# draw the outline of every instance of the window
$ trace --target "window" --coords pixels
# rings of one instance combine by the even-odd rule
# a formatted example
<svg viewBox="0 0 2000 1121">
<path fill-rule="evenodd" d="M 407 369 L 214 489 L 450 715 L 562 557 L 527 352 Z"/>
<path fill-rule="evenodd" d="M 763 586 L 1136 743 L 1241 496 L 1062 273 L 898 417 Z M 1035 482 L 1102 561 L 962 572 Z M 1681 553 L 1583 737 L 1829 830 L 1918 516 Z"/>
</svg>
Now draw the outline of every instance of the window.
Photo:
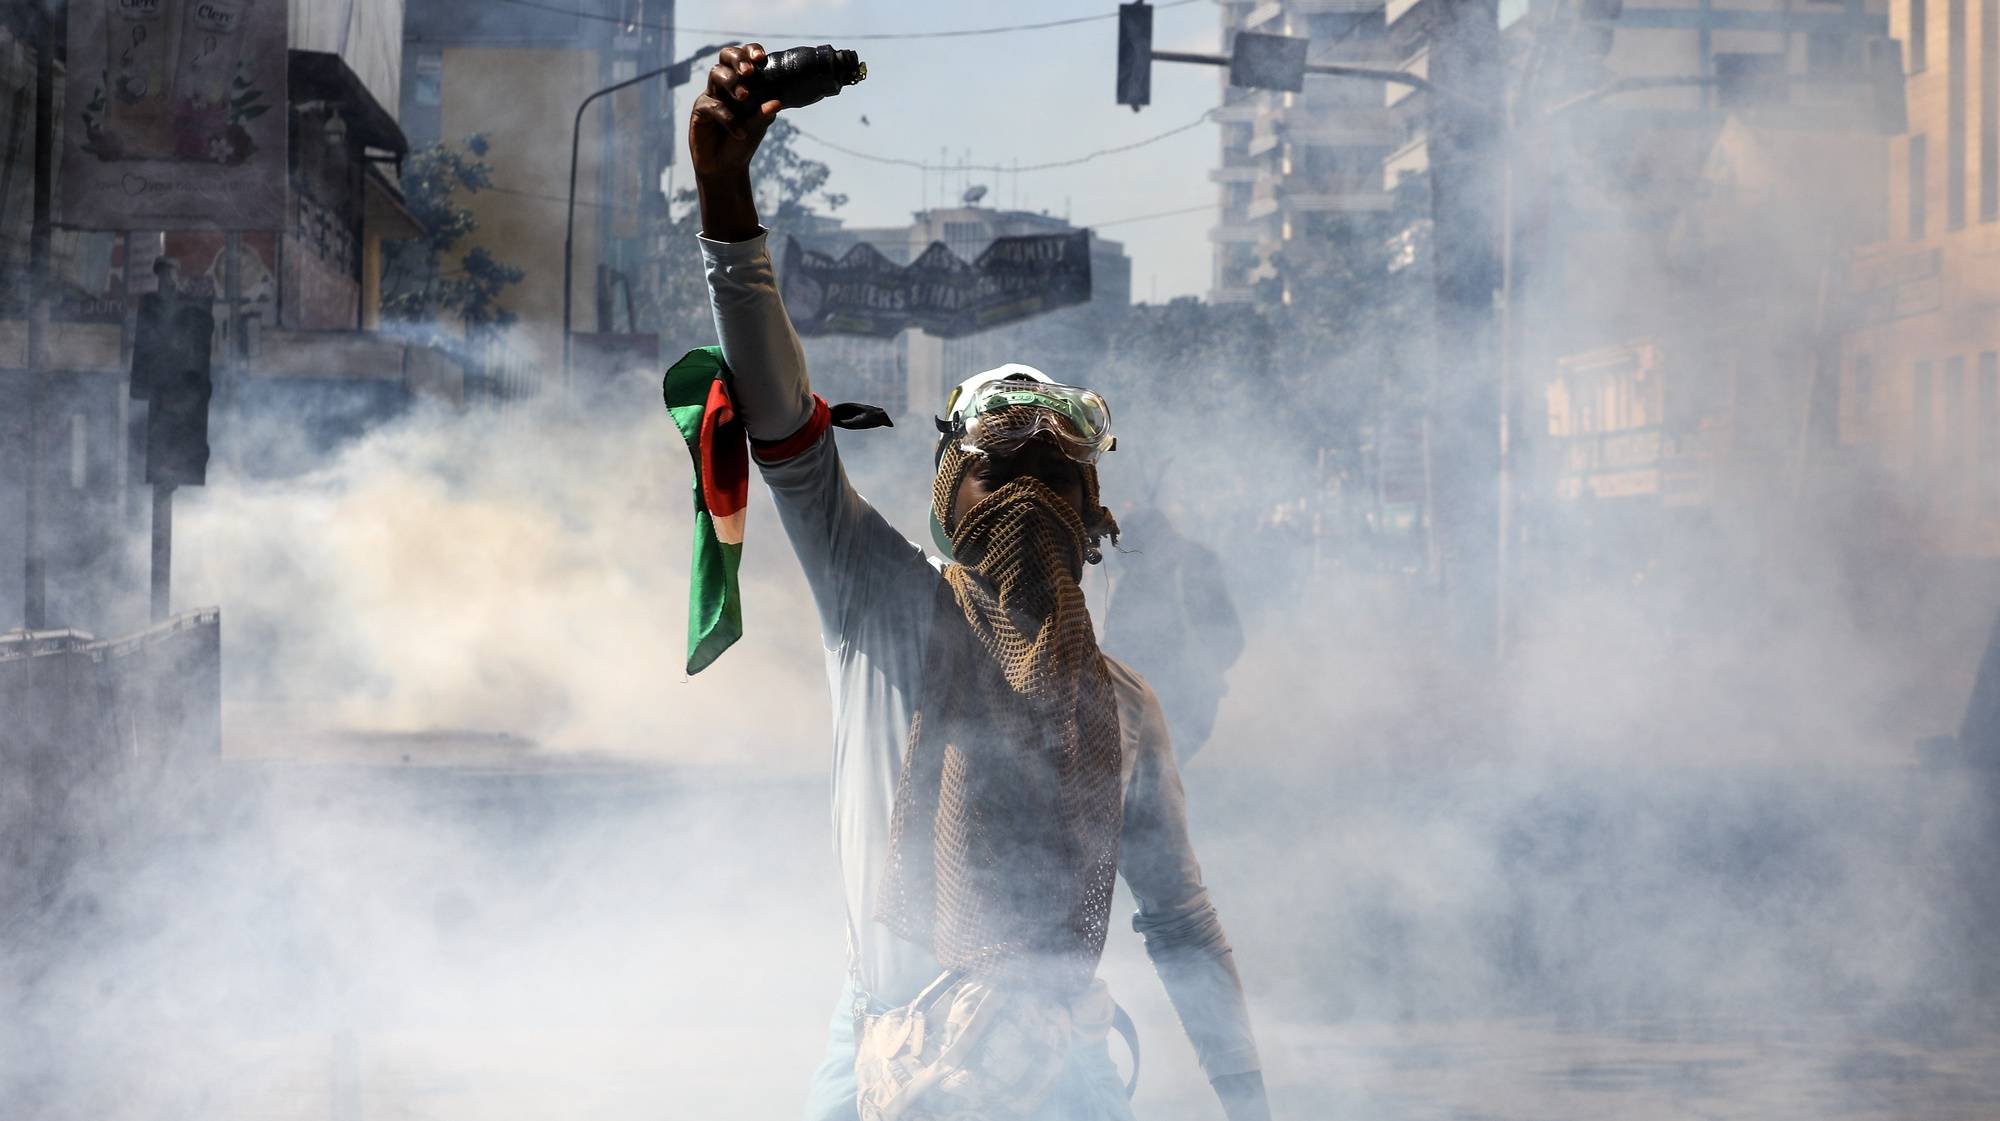
<svg viewBox="0 0 2000 1121">
<path fill-rule="evenodd" d="M 1908 238 L 1912 241 L 1922 241 L 1926 235 L 1927 171 L 1927 140 L 1923 134 L 1914 134 L 1909 138 L 1907 175 L 1908 193 Z"/>
<path fill-rule="evenodd" d="M 1807 36 L 1807 70 L 1810 75 L 1824 77 L 1840 77 L 1852 75 L 1859 70 L 1858 50 L 1860 41 L 1845 33 L 1812 33 Z"/>
<path fill-rule="evenodd" d="M 1996 486 L 1996 469 L 2000 466 L 2000 423 L 2000 355 L 1990 351 L 1979 355 L 1975 460 L 1976 502 L 1981 513 L 1990 513 L 2000 497 L 2000 486 Z"/>
<path fill-rule="evenodd" d="M 1911 447 L 1911 464 L 1913 480 L 1920 486 L 1927 484 L 1931 466 L 1932 410 L 1932 362 L 1922 361 L 1914 364 L 1913 373 Z"/>
<path fill-rule="evenodd" d="M 2000 0 L 1981 0 L 1980 78 L 1980 221 L 1990 222 L 2000 218 Z"/>
<path fill-rule="evenodd" d="M 1947 181 L 1946 186 L 1946 227 L 1952 230 L 1961 229 L 1966 223 L 1967 172 L 1967 0 L 1947 0 L 1948 44 L 1946 138 Z"/>
<path fill-rule="evenodd" d="M 1939 488 L 1941 500 L 1946 510 L 1955 514 L 1961 509 L 1967 472 L 1964 438 L 1967 417 L 1965 411 L 1965 360 L 1961 355 L 1946 359 L 1944 364 L 1943 409 L 1941 451 L 1943 477 Z"/>
<path fill-rule="evenodd" d="M 83 490 L 88 481 L 87 419 L 83 413 L 72 413 L 70 417 L 70 484 L 72 489 Z"/>
<path fill-rule="evenodd" d="M 416 55 L 413 94 L 417 105 L 427 107 L 441 106 L 442 101 L 442 86 L 443 72 L 441 51 L 427 51 Z"/>
<path fill-rule="evenodd" d="M 1856 442 L 1866 442 L 1872 437 L 1872 399 L 1874 387 L 1874 373 L 1872 361 L 1865 355 L 1856 360 L 1853 375 L 1853 387 L 1850 397 L 1852 413 L 1850 421 L 1850 429 Z"/>
<path fill-rule="evenodd" d="M 1927 27 L 1926 0 L 1910 0 L 1907 32 L 1908 40 L 1908 60 L 1907 71 L 1913 74 L 1927 69 L 1927 51 L 1926 47 Z"/>
</svg>

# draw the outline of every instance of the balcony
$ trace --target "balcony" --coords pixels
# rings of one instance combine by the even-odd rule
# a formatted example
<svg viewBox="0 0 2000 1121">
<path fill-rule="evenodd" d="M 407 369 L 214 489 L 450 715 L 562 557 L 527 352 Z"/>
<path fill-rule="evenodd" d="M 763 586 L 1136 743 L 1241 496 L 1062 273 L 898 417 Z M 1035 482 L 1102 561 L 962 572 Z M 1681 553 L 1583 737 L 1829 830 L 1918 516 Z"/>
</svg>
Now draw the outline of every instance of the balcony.
<svg viewBox="0 0 2000 1121">
<path fill-rule="evenodd" d="M 1242 124 L 1255 122 L 1267 108 L 1257 97 L 1253 97 L 1220 107 L 1213 112 L 1211 119 L 1221 124 Z"/>
<path fill-rule="evenodd" d="M 412 395 L 459 402 L 464 400 L 465 366 L 461 360 L 432 344 L 362 331 L 267 330 L 252 336 L 253 349 L 243 376 L 274 381 L 310 379 L 328 381 L 392 383 L 406 388 Z"/>
<path fill-rule="evenodd" d="M 1421 92 L 1415 87 L 1399 83 L 1386 83 L 1385 106 L 1395 106 Z M 1412 56 L 1399 67 L 1404 71 L 1416 77 L 1428 78 L 1429 53 L 1427 48 Z"/>
<path fill-rule="evenodd" d="M 1260 224 L 1251 221 L 1221 223 L 1211 228 L 1209 237 L 1212 242 L 1238 244 L 1255 244 L 1263 238 L 1263 231 Z"/>
<path fill-rule="evenodd" d="M 1220 184 L 1232 184 L 1255 183 L 1259 178 L 1263 169 L 1255 164 L 1234 164 L 1211 169 L 1209 175 L 1210 181 Z"/>
<path fill-rule="evenodd" d="M 1384 190 L 1392 190 L 1404 175 L 1425 175 L 1429 169 L 1428 137 L 1420 135 L 1398 148 L 1386 158 L 1383 165 L 1382 186 Z"/>
<path fill-rule="evenodd" d="M 1282 27 L 1270 27 L 1264 26 L 1282 18 L 1285 6 L 1277 0 L 1267 0 L 1254 7 L 1244 18 L 1239 29 L 1265 33 L 1281 33 Z"/>
<path fill-rule="evenodd" d="M 1356 189 L 1336 192 L 1288 194 L 1284 200 L 1285 209 L 1294 213 L 1314 213 L 1337 212 L 1353 213 L 1380 212 L 1391 209 L 1394 201 L 1392 195 L 1383 191 Z"/>
<path fill-rule="evenodd" d="M 1399 21 L 1407 17 L 1418 7 L 1422 0 L 1386 0 L 1384 7 L 1384 21 L 1385 25 L 1393 28 Z"/>
<path fill-rule="evenodd" d="M 1285 130 L 1285 139 L 1297 145 L 1333 148 L 1372 148 L 1391 149 L 1403 142 L 1403 133 L 1391 115 L 1382 110 L 1348 110 L 1336 115 L 1315 119 L 1309 124 L 1295 124 Z"/>
</svg>

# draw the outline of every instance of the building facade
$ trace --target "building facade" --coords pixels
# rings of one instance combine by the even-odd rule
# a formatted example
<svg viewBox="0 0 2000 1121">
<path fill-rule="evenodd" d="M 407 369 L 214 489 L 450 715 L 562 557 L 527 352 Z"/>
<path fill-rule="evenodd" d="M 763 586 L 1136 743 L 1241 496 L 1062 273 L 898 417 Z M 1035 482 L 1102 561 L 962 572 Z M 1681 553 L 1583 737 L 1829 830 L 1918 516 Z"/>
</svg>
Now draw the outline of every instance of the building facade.
<svg viewBox="0 0 2000 1121">
<path fill-rule="evenodd" d="M 1904 509 L 1928 551 L 1963 558 L 2000 558 L 2000 271 L 1994 264 L 2000 252 L 2000 5 L 1991 0 L 1894 0 L 1891 25 L 1905 45 L 1909 131 L 1890 143 L 1882 236 L 1856 253 L 1846 276 L 1853 328 L 1844 341 L 1838 410 L 1839 439 L 1844 447 L 1877 467 L 1906 499 Z"/>
<path fill-rule="evenodd" d="M 333 445 L 427 396 L 462 402 L 471 377 L 465 356 L 373 331 L 382 242 L 418 233 L 402 202 L 395 175 L 407 147 L 393 111 L 396 72 L 382 61 L 383 43 L 400 41 L 401 0 L 348 4 L 336 21 L 320 6 L 293 4 L 286 27 L 284 111 L 288 129 L 283 221 L 276 229 L 114 231 L 59 229 L 53 232 L 48 331 L 39 371 L 32 367 L 27 319 L 34 296 L 27 268 L 34 161 L 32 140 L 39 39 L 14 22 L 0 25 L 0 402 L 0 624 L 20 620 L 28 611 L 26 510 L 31 487 L 39 514 L 36 547 L 46 573 L 44 623 L 111 632 L 134 629 L 144 618 L 144 574 L 129 543 L 147 532 L 144 406 L 128 394 L 135 308 L 155 286 L 152 263 L 164 254 L 178 263 L 184 294 L 210 302 L 217 326 L 212 341 L 211 468 L 252 476 L 296 471 L 320 462 Z M 56 114 L 56 149 L 62 150 L 64 114 Z"/>
<path fill-rule="evenodd" d="M 474 133 L 486 138 L 493 185 L 461 201 L 479 223 L 463 248 L 482 248 L 525 274 L 500 297 L 501 306 L 519 317 L 510 340 L 534 371 L 561 370 L 565 232 L 570 180 L 571 135 L 579 107 L 593 92 L 666 65 L 674 48 L 672 0 L 592 0 L 574 13 L 514 4 L 466 4 L 451 0 L 409 0 L 402 49 L 402 117 L 413 145 L 458 144 Z M 570 292 L 574 330 L 592 335 L 590 354 L 633 353 L 632 337 L 658 329 L 641 321 L 648 254 L 667 212 L 660 181 L 676 143 L 670 80 L 662 76 L 598 100 L 582 119 L 577 154 L 574 254 Z"/>
<path fill-rule="evenodd" d="M 1887 10 L 1879 0 L 1804 7 L 1760 2 L 1731 8 L 1635 2 L 1616 8 L 1566 7 L 1570 21 L 1517 18 L 1504 32 L 1513 88 L 1532 90 L 1518 123 L 1512 305 L 1515 364 L 1515 465 L 1522 527 L 1550 542 L 1572 541 L 1591 524 L 1635 553 L 1606 561 L 1613 571 L 1643 568 L 1673 524 L 1728 524 L 1755 538 L 1773 510 L 1799 508 L 1810 471 L 1832 466 L 1814 421 L 1837 366 L 1838 304 L 1833 298 L 1850 249 L 1879 235 L 1886 131 L 1899 124 L 1881 91 L 1894 83 Z M 1390 170 L 1422 174 L 1427 156 L 1418 131 Z M 1419 42 L 1424 0 L 1416 0 L 1411 41 Z M 1660 87 L 1605 92 L 1636 80 Z"/>
<path fill-rule="evenodd" d="M 1210 300 L 1221 303 L 1286 302 L 1290 297 L 1284 266 L 1287 245 L 1337 243 L 1353 215 L 1388 212 L 1393 202 L 1382 186 L 1381 167 L 1398 142 L 1392 114 L 1384 105 L 1383 82 L 1309 75 L 1297 93 L 1238 89 L 1221 79 L 1222 106 L 1213 117 L 1221 126 L 1221 152 L 1211 176 L 1219 188 L 1218 218 L 1209 235 L 1215 249 Z M 1232 51 L 1235 34 L 1245 32 L 1309 38 L 1310 62 L 1384 66 L 1392 63 L 1382 5 L 1366 0 L 1222 0 L 1223 53 Z"/>
</svg>

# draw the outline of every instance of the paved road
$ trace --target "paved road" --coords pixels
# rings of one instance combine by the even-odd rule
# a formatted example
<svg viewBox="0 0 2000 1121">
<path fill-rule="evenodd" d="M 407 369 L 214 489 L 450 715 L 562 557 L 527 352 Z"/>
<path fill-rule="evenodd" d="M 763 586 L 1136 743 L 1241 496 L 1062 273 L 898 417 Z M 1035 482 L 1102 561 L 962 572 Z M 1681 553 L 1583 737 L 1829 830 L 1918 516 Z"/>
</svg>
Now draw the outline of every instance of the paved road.
<svg viewBox="0 0 2000 1121">
<path fill-rule="evenodd" d="M 0 949 L 0 1096 L 37 1121 L 180 1118 L 325 1121 L 788 1117 L 797 1104 L 839 979 L 840 939 L 824 787 L 818 782 L 580 768 L 465 770 L 257 766 L 231 771 L 143 841 L 115 839 L 82 860 L 65 896 Z M 1324 776 L 1314 781 L 1211 769 L 1188 776 L 1206 872 L 1238 947 L 1281 1116 L 1396 1119 L 1855 1118 L 1942 1121 L 2000 1116 L 2000 1033 L 1984 1022 L 1957 888 L 1981 862 L 1965 784 L 1939 775 Z M 1134 936 L 1115 926 L 1103 972 L 1140 1022 L 1146 1053 L 1140 1114 L 1162 1121 L 1218 1117 Z"/>
</svg>

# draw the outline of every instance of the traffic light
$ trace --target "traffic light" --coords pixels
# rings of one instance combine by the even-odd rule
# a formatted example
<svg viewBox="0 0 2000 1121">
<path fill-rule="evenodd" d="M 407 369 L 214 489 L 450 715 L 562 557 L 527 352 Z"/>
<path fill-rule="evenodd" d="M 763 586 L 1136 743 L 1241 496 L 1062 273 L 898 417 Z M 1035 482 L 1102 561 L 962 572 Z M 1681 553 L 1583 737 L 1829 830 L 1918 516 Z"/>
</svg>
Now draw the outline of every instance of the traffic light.
<svg viewBox="0 0 2000 1121">
<path fill-rule="evenodd" d="M 134 339 L 130 396 L 149 401 L 146 431 L 146 482 L 161 486 L 204 485 L 209 451 L 207 439 L 208 411 L 212 390 L 210 358 L 215 317 L 207 307 L 172 296 L 150 293 L 141 298 Z"/>
<path fill-rule="evenodd" d="M 1152 49 L 1153 9 L 1142 0 L 1120 5 L 1119 12 L 1116 90 L 1118 104 L 1131 106 L 1135 112 L 1150 102 L 1150 69 Z"/>
</svg>

